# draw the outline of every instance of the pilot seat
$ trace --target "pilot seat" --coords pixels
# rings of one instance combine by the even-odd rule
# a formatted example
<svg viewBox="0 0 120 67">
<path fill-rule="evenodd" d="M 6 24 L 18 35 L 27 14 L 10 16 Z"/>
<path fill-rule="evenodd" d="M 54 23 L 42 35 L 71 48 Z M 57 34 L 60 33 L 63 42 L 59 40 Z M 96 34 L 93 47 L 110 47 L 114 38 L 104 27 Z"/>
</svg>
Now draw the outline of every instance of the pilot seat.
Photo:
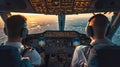
<svg viewBox="0 0 120 67">
<path fill-rule="evenodd" d="M 88 67 L 120 67 L 120 46 L 106 46 L 97 50 L 95 50 L 96 52 L 96 54 L 92 56 L 88 57 L 90 58 L 88 61 Z M 91 61 L 92 61 L 92 62 L 91 63 Z"/>
<path fill-rule="evenodd" d="M 0 46 L 0 67 L 32 67 L 32 65 L 28 59 L 21 60 L 21 57 L 19 52 L 17 48 L 16 47 L 8 46 Z"/>
</svg>

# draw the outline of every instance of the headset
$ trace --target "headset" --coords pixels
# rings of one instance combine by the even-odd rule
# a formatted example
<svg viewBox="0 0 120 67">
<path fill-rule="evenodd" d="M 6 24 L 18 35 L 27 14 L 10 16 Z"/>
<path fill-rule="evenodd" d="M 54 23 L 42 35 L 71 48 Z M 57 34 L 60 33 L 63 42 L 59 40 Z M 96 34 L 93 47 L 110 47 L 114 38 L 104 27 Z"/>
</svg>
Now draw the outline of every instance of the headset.
<svg viewBox="0 0 120 67">
<path fill-rule="evenodd" d="M 94 35 L 92 26 L 89 26 L 90 21 L 85 28 L 86 35 L 89 37 L 92 37 Z"/>
<path fill-rule="evenodd" d="M 94 35 L 92 26 L 89 26 L 90 22 L 93 18 L 91 18 L 88 23 L 86 27 L 85 28 L 86 35 L 89 37 L 93 37 Z M 110 21 L 108 19 L 107 22 L 107 28 L 105 36 L 106 35 L 107 36 L 111 27 L 110 25 Z"/>
<path fill-rule="evenodd" d="M 8 35 L 7 30 L 5 25 L 3 29 L 5 35 Z"/>
<path fill-rule="evenodd" d="M 20 37 L 25 38 L 27 37 L 28 33 L 27 25 L 25 21 L 23 25 L 25 26 L 21 29 Z M 7 29 L 5 24 L 3 31 L 4 30 L 5 35 L 8 35 Z"/>
</svg>

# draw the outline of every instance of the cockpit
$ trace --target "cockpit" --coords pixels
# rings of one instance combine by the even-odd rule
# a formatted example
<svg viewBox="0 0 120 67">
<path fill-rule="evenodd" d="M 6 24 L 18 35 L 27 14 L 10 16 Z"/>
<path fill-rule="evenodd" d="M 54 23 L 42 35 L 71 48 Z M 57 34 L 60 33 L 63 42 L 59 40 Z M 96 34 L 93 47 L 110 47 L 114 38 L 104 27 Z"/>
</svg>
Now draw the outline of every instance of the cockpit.
<svg viewBox="0 0 120 67">
<path fill-rule="evenodd" d="M 43 15 L 24 13 L 12 13 L 13 15 L 17 14 L 21 14 L 28 18 L 28 22 L 29 34 L 27 38 L 23 39 L 23 44 L 28 46 L 33 47 L 34 47 L 40 54 L 43 50 L 45 54 L 45 58 L 48 58 L 46 59 L 45 60 L 46 66 L 49 67 L 54 65 L 54 67 L 69 67 L 71 62 L 74 50 L 76 46 L 83 45 L 89 45 L 90 41 L 91 40 L 87 37 L 85 32 L 84 29 L 87 24 L 89 17 L 90 17 L 94 14 L 85 14 L 73 15 L 69 15 L 66 17 L 65 30 L 63 31 L 59 31 L 58 28 L 57 16 L 55 15 Z M 2 19 L 1 20 L 1 36 L 5 36 L 3 37 L 1 37 L 1 43 L 6 40 L 7 37 L 4 35 L 3 31 L 4 23 Z M 118 42 L 119 39 L 117 34 L 119 34 L 119 29 L 118 29 L 114 36 L 113 42 Z M 106 17 L 107 15 L 110 21 L 111 19 L 112 13 L 110 14 L 106 14 Z M 57 66 L 57 65 L 61 65 L 62 66 Z M 52 19 L 55 18 L 57 19 Z M 41 18 L 43 19 L 40 19 Z"/>
<path fill-rule="evenodd" d="M 110 1 L 104 0 L 106 1 L 102 0 L 22 0 L 19 2 L 20 4 L 15 0 L 9 1 L 11 0 L 0 0 L 3 3 L 0 3 L 0 13 L 1 17 L 0 18 L 0 30 L 1 34 L 0 35 L 0 43 L 2 43 L 7 40 L 7 36 L 5 35 L 3 31 L 5 20 L 9 15 L 14 15 L 19 14 L 24 16 L 27 18 L 27 22 L 29 31 L 29 35 L 25 38 L 23 39 L 22 43 L 27 46 L 35 48 L 39 53 L 44 52 L 45 56 L 45 66 L 48 67 L 69 67 L 71 63 L 72 58 L 75 47 L 81 45 L 89 45 L 91 40 L 90 39 L 90 38 L 86 36 L 86 32 L 84 30 L 88 22 L 88 19 L 92 16 L 99 13 L 103 14 L 108 17 L 109 21 L 111 21 L 111 31 L 107 32 L 110 34 L 108 36 L 114 43 L 119 44 L 120 34 L 119 35 L 120 30 L 119 25 L 120 25 L 119 20 L 120 22 L 120 12 L 119 14 L 120 8 L 120 3 L 119 5 L 120 0 L 117 1 L 113 0 L 108 0 Z M 13 1 L 17 3 L 15 3 L 11 2 Z"/>
</svg>

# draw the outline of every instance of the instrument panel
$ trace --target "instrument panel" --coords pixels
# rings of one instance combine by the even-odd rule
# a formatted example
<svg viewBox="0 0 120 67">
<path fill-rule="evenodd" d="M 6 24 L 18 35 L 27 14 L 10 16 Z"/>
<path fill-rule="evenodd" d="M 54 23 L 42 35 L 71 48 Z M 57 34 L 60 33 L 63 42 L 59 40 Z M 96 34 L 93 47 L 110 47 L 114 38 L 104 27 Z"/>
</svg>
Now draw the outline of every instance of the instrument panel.
<svg viewBox="0 0 120 67">
<path fill-rule="evenodd" d="M 66 37 L 75 37 L 79 36 L 79 33 L 75 31 L 63 31 L 65 32 L 61 31 L 47 31 L 43 33 L 44 35 L 44 37 L 61 37 L 59 38 Z"/>
<path fill-rule="evenodd" d="M 26 38 L 23 40 L 24 45 L 25 44 L 29 44 L 31 46 L 36 47 L 34 46 L 47 47 L 55 47 L 53 46 L 57 47 L 61 47 L 59 46 L 64 47 L 62 46 L 67 47 L 73 47 L 73 43 L 76 38 L 78 38 L 77 42 L 78 40 L 80 43 L 78 44 L 83 45 L 89 45 L 90 41 L 90 39 L 84 34 L 79 33 L 75 31 L 44 31 L 46 32 L 35 34 L 31 34 Z M 40 40 L 43 40 L 45 45 L 43 46 L 40 45 L 41 41 L 40 43 Z"/>
<path fill-rule="evenodd" d="M 44 51 L 47 58 L 46 64 L 47 62 L 47 67 L 53 66 L 56 67 L 57 62 L 58 63 L 61 65 L 65 64 L 61 62 L 63 62 L 67 63 L 63 66 L 68 67 L 69 67 L 71 62 L 74 50 L 76 46 L 81 45 L 89 45 L 90 41 L 90 39 L 84 34 L 79 33 L 75 31 L 47 31 L 45 32 L 36 34 L 32 34 L 27 37 L 28 38 L 23 39 L 23 44 L 28 44 L 26 45 L 31 46 L 37 49 L 37 50 L 40 54 L 44 48 Z M 56 64 L 52 64 L 55 63 L 56 63 Z M 61 67 L 63 67 L 62 65 Z"/>
<path fill-rule="evenodd" d="M 50 54 L 56 54 L 60 51 L 64 52 L 64 51 L 68 53 L 70 55 L 72 55 L 73 52 L 75 47 L 79 45 L 89 45 L 90 41 L 90 39 L 84 34 L 79 33 L 75 31 L 47 31 L 45 32 L 36 34 L 32 34 L 27 37 L 28 38 L 23 39 L 23 44 L 27 44 L 29 46 L 33 46 L 31 47 L 38 48 L 40 53 L 41 49 L 40 51 L 41 48 L 45 49 L 45 53 L 49 55 Z"/>
</svg>

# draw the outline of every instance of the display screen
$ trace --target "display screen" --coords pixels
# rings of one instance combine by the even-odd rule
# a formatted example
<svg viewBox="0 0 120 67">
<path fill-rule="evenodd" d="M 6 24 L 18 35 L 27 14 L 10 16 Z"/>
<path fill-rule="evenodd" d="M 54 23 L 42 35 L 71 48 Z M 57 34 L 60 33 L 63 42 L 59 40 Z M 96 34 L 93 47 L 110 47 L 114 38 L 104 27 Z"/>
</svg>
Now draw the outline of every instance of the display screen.
<svg viewBox="0 0 120 67">
<path fill-rule="evenodd" d="M 75 37 L 73 40 L 73 46 L 79 46 L 80 44 L 80 38 L 79 37 Z"/>
<path fill-rule="evenodd" d="M 41 46 L 41 47 L 45 46 L 45 40 L 44 39 L 40 39 L 39 42 L 39 46 Z"/>
<path fill-rule="evenodd" d="M 74 41 L 73 44 L 73 46 L 79 46 L 80 44 L 80 42 L 78 41 Z"/>
</svg>

